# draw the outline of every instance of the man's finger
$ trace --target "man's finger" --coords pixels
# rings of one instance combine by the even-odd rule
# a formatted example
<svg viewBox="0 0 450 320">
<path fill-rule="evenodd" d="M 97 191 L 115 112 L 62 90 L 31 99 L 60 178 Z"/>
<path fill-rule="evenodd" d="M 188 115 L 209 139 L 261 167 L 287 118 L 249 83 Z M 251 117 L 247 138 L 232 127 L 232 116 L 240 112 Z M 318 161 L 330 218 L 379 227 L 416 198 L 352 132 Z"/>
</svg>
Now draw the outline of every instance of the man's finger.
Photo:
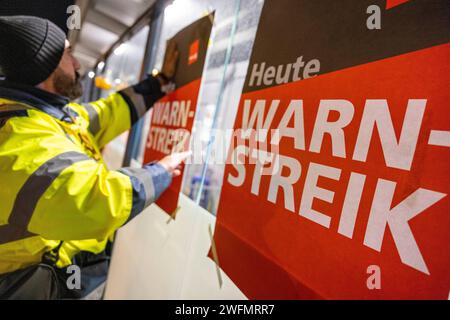
<svg viewBox="0 0 450 320">
<path fill-rule="evenodd" d="M 186 160 L 188 158 L 192 155 L 192 151 L 189 150 L 184 152 L 174 153 L 172 156 L 174 161 L 179 164 Z"/>
</svg>

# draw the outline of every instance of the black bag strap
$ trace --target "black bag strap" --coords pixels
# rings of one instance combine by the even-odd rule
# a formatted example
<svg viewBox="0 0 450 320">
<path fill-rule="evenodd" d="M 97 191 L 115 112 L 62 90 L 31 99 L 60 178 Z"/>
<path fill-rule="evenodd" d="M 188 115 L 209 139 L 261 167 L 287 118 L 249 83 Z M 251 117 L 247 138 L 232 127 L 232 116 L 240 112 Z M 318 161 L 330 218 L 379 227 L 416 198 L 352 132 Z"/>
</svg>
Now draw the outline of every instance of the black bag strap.
<svg viewBox="0 0 450 320">
<path fill-rule="evenodd" d="M 44 253 L 41 260 L 41 263 L 0 276 L 0 299 L 60 299 L 62 294 L 61 281 L 57 271 L 56 264 L 59 259 L 59 251 L 64 241 L 61 241 L 56 247 L 49 251 Z"/>
</svg>

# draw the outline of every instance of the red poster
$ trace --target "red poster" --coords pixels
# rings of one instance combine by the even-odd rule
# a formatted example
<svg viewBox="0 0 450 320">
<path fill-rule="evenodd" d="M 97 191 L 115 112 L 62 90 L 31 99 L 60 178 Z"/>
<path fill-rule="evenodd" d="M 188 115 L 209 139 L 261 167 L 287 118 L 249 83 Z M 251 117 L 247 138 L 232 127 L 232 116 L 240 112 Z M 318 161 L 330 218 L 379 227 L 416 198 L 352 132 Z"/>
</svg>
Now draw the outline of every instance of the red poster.
<svg viewBox="0 0 450 320">
<path fill-rule="evenodd" d="M 179 58 L 174 79 L 177 89 L 155 103 L 152 113 L 144 158 L 144 164 L 159 159 L 173 152 L 179 152 L 188 150 L 193 123 L 195 116 L 202 74 L 206 56 L 208 44 L 212 26 L 213 13 L 193 23 L 175 35 L 170 41 L 175 41 L 179 52 Z M 171 216 L 177 208 L 179 194 L 181 187 L 181 179 L 174 179 L 170 186 L 155 203 Z"/>
<path fill-rule="evenodd" d="M 236 138 L 229 151 L 229 161 L 240 159 L 226 165 L 214 237 L 221 268 L 250 299 L 448 299 L 450 287 L 450 197 L 450 118 L 448 108 L 450 97 L 450 33 L 447 1 L 434 1 L 430 8 L 428 1 L 410 1 L 383 13 L 382 28 L 375 31 L 365 28 L 366 8 L 374 4 L 385 9 L 386 1 L 269 1 L 265 2 L 244 88 L 234 126 Z M 249 129 L 256 129 L 256 135 L 248 134 Z M 263 163 L 261 155 L 272 160 Z"/>
</svg>

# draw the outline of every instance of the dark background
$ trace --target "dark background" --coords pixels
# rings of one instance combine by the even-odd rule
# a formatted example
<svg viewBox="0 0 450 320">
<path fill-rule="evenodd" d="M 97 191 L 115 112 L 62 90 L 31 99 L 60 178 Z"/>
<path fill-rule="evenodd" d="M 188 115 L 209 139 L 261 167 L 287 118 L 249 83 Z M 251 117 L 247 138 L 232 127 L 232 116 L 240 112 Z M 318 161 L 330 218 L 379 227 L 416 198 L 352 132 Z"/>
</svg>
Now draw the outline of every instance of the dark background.
<svg viewBox="0 0 450 320">
<path fill-rule="evenodd" d="M 67 35 L 68 30 L 66 23 L 69 14 L 66 13 L 67 7 L 74 4 L 75 0 L 0 0 L 0 16 L 21 15 L 32 15 L 48 19 L 52 21 L 65 31 Z"/>
</svg>

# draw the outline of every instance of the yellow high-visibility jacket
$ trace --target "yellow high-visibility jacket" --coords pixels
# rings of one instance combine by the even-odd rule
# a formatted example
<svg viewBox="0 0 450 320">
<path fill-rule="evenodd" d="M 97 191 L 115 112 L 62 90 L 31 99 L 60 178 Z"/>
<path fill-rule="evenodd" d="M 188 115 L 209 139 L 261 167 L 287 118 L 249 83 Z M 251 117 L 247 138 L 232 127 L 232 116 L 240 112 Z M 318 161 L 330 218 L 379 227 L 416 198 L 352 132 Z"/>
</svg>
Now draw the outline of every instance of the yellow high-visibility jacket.
<svg viewBox="0 0 450 320">
<path fill-rule="evenodd" d="M 59 247 L 59 258 L 56 265 L 60 268 L 70 265 L 73 257 L 82 250 L 97 254 L 104 250 L 107 242 L 116 230 L 154 201 L 170 185 L 171 177 L 158 163 L 140 168 L 125 168 L 115 171 L 108 170 L 103 160 L 99 150 L 115 137 L 130 128 L 131 124 L 138 120 L 162 94 L 156 79 L 150 78 L 147 82 L 85 105 L 70 103 L 61 97 L 50 94 L 38 89 L 0 81 L 0 274 L 11 272 L 40 262 L 44 253 Z"/>
</svg>

